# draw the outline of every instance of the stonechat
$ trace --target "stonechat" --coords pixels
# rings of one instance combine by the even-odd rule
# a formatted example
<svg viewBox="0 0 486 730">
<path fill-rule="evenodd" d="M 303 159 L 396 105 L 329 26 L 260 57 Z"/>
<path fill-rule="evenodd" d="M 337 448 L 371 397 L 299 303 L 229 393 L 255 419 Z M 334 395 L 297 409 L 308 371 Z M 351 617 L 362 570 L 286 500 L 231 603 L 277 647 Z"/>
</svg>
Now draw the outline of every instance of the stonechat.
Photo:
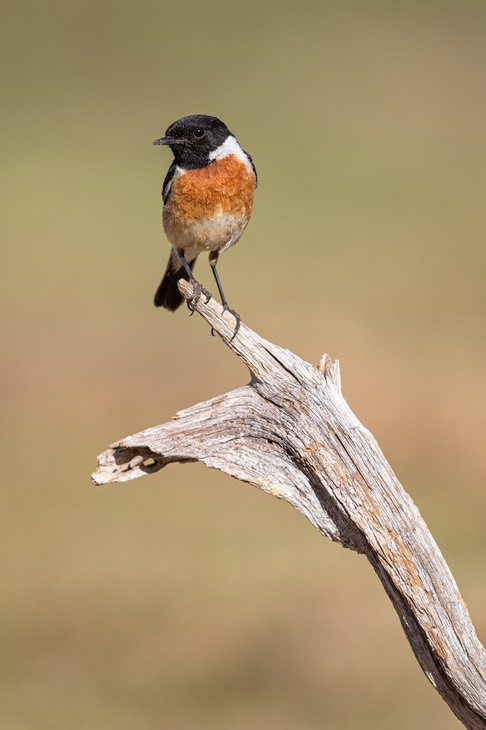
<svg viewBox="0 0 486 730">
<path fill-rule="evenodd" d="M 193 270 L 198 255 L 207 251 L 224 310 L 232 312 L 236 319 L 236 332 L 239 326 L 240 317 L 229 308 L 216 267 L 220 255 L 239 240 L 250 219 L 255 189 L 257 185 L 257 174 L 251 156 L 241 148 L 235 137 L 220 119 L 206 115 L 190 115 L 171 124 L 162 138 L 155 140 L 154 145 L 167 145 L 175 156 L 163 183 L 162 194 L 163 203 L 162 216 L 164 230 L 172 248 L 165 273 L 154 297 L 154 306 L 162 306 L 171 311 L 177 310 L 183 300 L 177 286 L 178 279 L 185 277 L 194 283 Z"/>
</svg>

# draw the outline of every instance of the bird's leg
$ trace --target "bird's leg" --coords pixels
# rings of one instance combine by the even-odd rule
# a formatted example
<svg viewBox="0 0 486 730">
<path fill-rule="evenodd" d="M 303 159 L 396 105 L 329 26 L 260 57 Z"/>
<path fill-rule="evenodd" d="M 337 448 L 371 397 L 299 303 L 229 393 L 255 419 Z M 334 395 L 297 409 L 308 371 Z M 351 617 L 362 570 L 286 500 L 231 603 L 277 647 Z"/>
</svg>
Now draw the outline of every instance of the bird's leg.
<svg viewBox="0 0 486 730">
<path fill-rule="evenodd" d="M 183 249 L 174 248 L 175 251 L 180 261 L 188 276 L 191 283 L 196 282 L 191 268 L 184 255 Z"/>
<path fill-rule="evenodd" d="M 196 305 L 202 293 L 206 298 L 206 304 L 211 298 L 211 294 L 203 288 L 201 284 L 197 282 L 193 274 L 191 267 L 185 258 L 183 249 L 176 249 L 175 250 L 178 257 L 189 278 L 189 282 L 193 285 L 193 294 L 187 301 L 187 305 L 191 311 L 191 315 L 194 313 Z"/>
<path fill-rule="evenodd" d="M 219 255 L 219 251 L 212 251 L 209 256 L 209 260 L 218 289 L 223 307 L 223 313 L 228 310 L 233 315 L 236 321 L 234 333 L 231 339 L 235 337 L 240 327 L 240 323 L 241 319 L 239 314 L 229 307 L 223 290 L 216 266 L 218 261 Z"/>
</svg>

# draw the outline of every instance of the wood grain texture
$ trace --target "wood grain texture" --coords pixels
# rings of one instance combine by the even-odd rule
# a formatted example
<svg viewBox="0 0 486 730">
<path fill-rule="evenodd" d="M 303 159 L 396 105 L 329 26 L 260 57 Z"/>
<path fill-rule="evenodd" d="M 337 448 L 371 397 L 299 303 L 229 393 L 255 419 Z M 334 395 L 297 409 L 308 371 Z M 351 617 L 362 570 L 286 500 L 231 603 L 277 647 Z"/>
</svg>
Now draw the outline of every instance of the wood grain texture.
<svg viewBox="0 0 486 730">
<path fill-rule="evenodd" d="M 342 396 L 338 364 L 325 355 L 317 368 L 287 350 L 266 341 L 243 324 L 233 340 L 234 318 L 215 301 L 201 297 L 194 306 L 230 349 L 246 364 L 252 377 L 247 385 L 177 413 L 172 421 L 121 439 L 98 457 L 98 467 L 92 476 L 96 484 L 130 480 L 157 471 L 170 462 L 199 461 L 289 502 L 308 518 L 324 536 L 367 556 L 394 606 L 414 654 L 432 684 L 464 725 L 472 729 L 486 728 L 486 652 L 477 637 L 466 608 L 453 577 L 418 510 L 397 479 L 371 433 L 361 425 Z M 178 284 L 185 299 L 192 297 L 192 286 L 182 279 Z"/>
</svg>

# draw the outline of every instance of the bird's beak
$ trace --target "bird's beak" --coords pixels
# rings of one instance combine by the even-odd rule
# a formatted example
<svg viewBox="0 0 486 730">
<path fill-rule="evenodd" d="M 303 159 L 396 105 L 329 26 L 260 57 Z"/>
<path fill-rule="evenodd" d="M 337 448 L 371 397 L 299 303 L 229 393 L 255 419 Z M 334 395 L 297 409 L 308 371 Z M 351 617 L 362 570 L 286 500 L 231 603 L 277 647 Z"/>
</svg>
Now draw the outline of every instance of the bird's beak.
<svg viewBox="0 0 486 730">
<path fill-rule="evenodd" d="M 166 145 L 170 146 L 172 145 L 183 144 L 183 140 L 172 138 L 167 136 L 156 140 L 152 143 L 155 145 Z"/>
</svg>

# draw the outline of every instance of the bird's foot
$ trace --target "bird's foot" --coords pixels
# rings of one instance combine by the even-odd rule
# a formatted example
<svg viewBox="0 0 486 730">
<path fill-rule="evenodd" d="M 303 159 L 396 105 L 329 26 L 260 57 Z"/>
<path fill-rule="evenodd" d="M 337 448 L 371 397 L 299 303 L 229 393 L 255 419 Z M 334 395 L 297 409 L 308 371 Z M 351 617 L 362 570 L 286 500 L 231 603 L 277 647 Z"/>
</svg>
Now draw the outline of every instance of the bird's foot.
<svg viewBox="0 0 486 730">
<path fill-rule="evenodd" d="M 194 312 L 197 304 L 201 296 L 205 296 L 205 302 L 208 303 L 212 297 L 211 293 L 207 290 L 199 283 L 194 279 L 190 282 L 193 287 L 193 293 L 187 301 L 187 305 L 191 312 L 191 317 Z"/>
<path fill-rule="evenodd" d="M 223 313 L 228 312 L 234 316 L 235 320 L 235 328 L 232 336 L 229 342 L 232 342 L 239 330 L 241 322 L 241 318 L 239 314 L 228 306 L 226 302 L 223 305 Z"/>
</svg>

